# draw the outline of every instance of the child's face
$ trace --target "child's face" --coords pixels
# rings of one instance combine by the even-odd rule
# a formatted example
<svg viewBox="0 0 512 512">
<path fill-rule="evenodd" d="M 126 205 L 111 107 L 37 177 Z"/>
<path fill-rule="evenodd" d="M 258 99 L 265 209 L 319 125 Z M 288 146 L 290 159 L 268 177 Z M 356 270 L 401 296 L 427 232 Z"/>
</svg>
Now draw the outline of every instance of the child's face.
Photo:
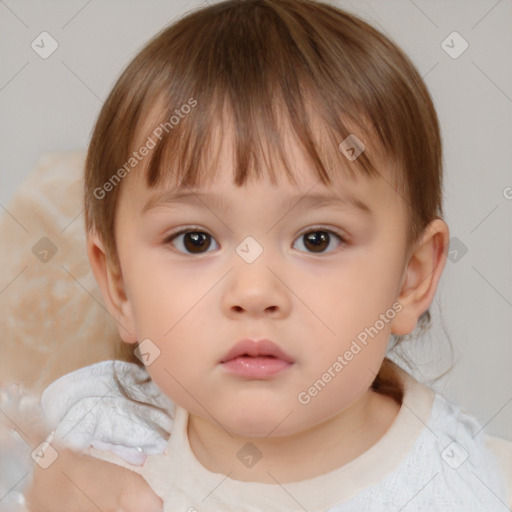
<svg viewBox="0 0 512 512">
<path fill-rule="evenodd" d="M 267 177 L 236 188 L 228 150 L 230 138 L 226 137 L 219 163 L 223 175 L 212 185 L 178 201 L 157 204 L 143 213 L 145 203 L 161 191 L 147 188 L 139 170 L 123 180 L 116 218 L 116 238 L 126 296 L 124 326 L 132 334 L 123 336 L 128 343 L 149 338 L 162 352 L 148 367 L 149 374 L 164 393 L 193 414 L 223 425 L 227 430 L 242 436 L 288 435 L 308 429 L 348 407 L 365 394 L 379 370 L 400 309 L 398 299 L 407 267 L 406 239 L 408 220 L 405 201 L 392 188 L 393 177 L 389 169 L 381 168 L 382 178 L 348 178 L 343 172 L 331 190 L 322 184 L 295 145 L 290 145 L 298 185 L 293 185 L 282 175 L 276 187 Z M 292 364 L 271 377 L 249 378 L 229 373 L 220 362 L 239 339 L 271 339 L 294 360 Z M 341 202 L 322 205 L 310 203 L 314 195 L 334 192 L 342 197 L 356 197 L 368 206 L 369 212 Z M 164 243 L 171 233 L 192 225 L 188 231 L 208 233 L 204 238 L 182 235 Z M 253 258 L 260 249 L 262 253 L 252 261 L 244 259 L 246 253 Z"/>
</svg>

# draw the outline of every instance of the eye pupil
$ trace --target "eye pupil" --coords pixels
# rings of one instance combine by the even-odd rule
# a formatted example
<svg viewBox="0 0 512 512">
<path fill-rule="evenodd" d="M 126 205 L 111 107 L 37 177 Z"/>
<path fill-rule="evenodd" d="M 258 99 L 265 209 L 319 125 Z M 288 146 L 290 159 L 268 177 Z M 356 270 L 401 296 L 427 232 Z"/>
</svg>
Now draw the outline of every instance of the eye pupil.
<svg viewBox="0 0 512 512">
<path fill-rule="evenodd" d="M 208 249 L 212 241 L 208 239 L 209 235 L 205 233 L 199 232 L 187 232 L 184 236 L 184 244 L 187 250 L 193 253 L 201 253 L 204 248 L 204 250 Z M 191 241 L 191 244 L 187 243 Z M 205 246 L 205 241 L 207 242 Z"/>
<path fill-rule="evenodd" d="M 330 238 L 329 234 L 325 231 L 313 231 L 304 235 L 306 240 L 305 245 L 310 249 L 312 248 L 313 252 L 322 252 L 327 246 L 328 248 Z M 311 246 L 308 245 L 311 244 Z"/>
</svg>

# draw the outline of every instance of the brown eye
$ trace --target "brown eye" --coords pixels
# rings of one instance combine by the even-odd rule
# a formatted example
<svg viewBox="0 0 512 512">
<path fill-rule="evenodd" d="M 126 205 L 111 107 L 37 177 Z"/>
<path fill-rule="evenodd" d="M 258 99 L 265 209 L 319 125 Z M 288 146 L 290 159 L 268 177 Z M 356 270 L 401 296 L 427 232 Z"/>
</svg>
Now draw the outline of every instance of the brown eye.
<svg viewBox="0 0 512 512">
<path fill-rule="evenodd" d="M 199 232 L 189 232 L 184 234 L 183 242 L 186 249 L 193 253 L 199 253 L 204 251 L 202 250 L 207 250 L 211 243 L 209 239 L 209 235 L 205 233 Z"/>
<path fill-rule="evenodd" d="M 305 233 L 299 237 L 298 241 L 303 241 L 303 244 L 307 251 L 314 253 L 323 253 L 331 245 L 333 240 L 337 239 L 342 241 L 341 236 L 329 230 L 316 230 Z"/>
<path fill-rule="evenodd" d="M 183 231 L 170 236 L 166 239 L 165 243 L 171 243 L 181 252 L 191 254 L 200 254 L 206 252 L 210 247 L 213 240 L 209 234 L 199 231 Z"/>
</svg>

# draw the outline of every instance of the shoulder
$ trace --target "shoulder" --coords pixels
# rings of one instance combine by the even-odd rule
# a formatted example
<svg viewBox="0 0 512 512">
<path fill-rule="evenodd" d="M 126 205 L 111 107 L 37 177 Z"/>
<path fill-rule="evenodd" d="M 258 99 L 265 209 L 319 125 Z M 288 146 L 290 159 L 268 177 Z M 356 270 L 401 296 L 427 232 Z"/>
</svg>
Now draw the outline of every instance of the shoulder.
<svg viewBox="0 0 512 512">
<path fill-rule="evenodd" d="M 53 439 L 57 442 L 77 450 L 83 451 L 91 447 L 101 450 L 107 450 L 134 464 L 142 463 L 146 455 L 161 453 L 165 447 L 174 423 L 174 404 L 159 390 L 143 367 L 122 361 L 104 361 L 80 369 L 63 376 L 48 386 L 43 392 L 41 398 L 41 405 L 47 426 L 53 430 Z"/>
<path fill-rule="evenodd" d="M 415 475 L 419 482 L 424 480 L 425 490 L 429 487 L 432 491 L 430 503 L 425 495 L 425 504 L 434 505 L 443 503 L 445 510 L 482 510 L 484 506 L 491 511 L 511 502 L 512 480 L 506 472 L 506 465 L 499 461 L 491 447 L 497 448 L 507 446 L 510 455 L 512 444 L 500 439 L 489 442 L 484 428 L 471 413 L 436 392 L 432 404 L 431 414 L 407 461 L 406 470 L 411 477 Z M 414 395 L 410 395 L 408 406 L 414 409 Z M 507 469 L 510 471 L 510 458 Z"/>
<path fill-rule="evenodd" d="M 507 504 L 510 509 L 512 509 L 512 441 L 495 436 L 488 435 L 484 435 L 485 444 L 486 448 L 490 451 L 498 462 L 498 464 L 503 474 L 507 491 L 507 497 L 508 499 Z"/>
<path fill-rule="evenodd" d="M 373 509 L 378 502 L 381 510 L 392 511 L 405 509 L 413 511 L 432 510 L 475 512 L 485 510 L 499 510 L 510 502 L 511 481 L 505 470 L 505 464 L 501 464 L 488 443 L 485 430 L 473 415 L 398 367 L 399 380 L 403 386 L 403 399 L 398 416 L 384 437 L 391 441 L 387 443 L 388 459 L 383 458 L 382 464 L 399 454 L 397 465 L 374 484 L 366 488 L 355 497 L 352 503 L 360 509 Z M 499 441 L 495 441 L 496 450 L 503 446 Z"/>
<path fill-rule="evenodd" d="M 469 467 L 476 472 L 487 468 L 496 470 L 495 477 L 498 482 L 498 473 L 506 484 L 512 470 L 512 442 L 488 434 L 484 426 L 468 411 L 436 392 L 430 425 L 436 437 L 436 446 L 443 447 L 442 458 L 451 467 L 461 467 L 467 462 Z M 512 483 L 509 478 L 508 483 Z"/>
<path fill-rule="evenodd" d="M 502 504 L 512 505 L 512 442 L 489 436 L 483 425 L 468 411 L 437 394 L 436 398 L 437 414 L 433 417 L 432 428 L 440 436 L 436 444 L 441 451 L 442 467 L 453 480 L 465 484 L 484 502 L 494 503 L 494 507 L 498 507 Z"/>
</svg>

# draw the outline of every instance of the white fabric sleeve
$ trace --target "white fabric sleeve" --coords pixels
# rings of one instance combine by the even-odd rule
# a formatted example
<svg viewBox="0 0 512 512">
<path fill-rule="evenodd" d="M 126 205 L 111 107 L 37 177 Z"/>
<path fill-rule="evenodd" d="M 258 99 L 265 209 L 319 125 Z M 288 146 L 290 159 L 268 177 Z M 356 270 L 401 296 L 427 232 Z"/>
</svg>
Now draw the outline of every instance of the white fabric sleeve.
<svg viewBox="0 0 512 512">
<path fill-rule="evenodd" d="M 174 404 L 159 390 L 143 367 L 122 361 L 103 361 L 83 368 L 65 375 L 52 383 L 42 392 L 41 405 L 46 422 L 53 430 L 52 435 L 55 442 L 79 451 L 84 451 L 90 447 L 103 451 L 109 451 L 131 464 L 138 465 L 143 464 L 147 455 L 161 454 L 165 448 L 174 423 Z M 121 391 L 114 377 L 114 372 L 122 386 L 132 399 L 126 397 Z"/>
</svg>

